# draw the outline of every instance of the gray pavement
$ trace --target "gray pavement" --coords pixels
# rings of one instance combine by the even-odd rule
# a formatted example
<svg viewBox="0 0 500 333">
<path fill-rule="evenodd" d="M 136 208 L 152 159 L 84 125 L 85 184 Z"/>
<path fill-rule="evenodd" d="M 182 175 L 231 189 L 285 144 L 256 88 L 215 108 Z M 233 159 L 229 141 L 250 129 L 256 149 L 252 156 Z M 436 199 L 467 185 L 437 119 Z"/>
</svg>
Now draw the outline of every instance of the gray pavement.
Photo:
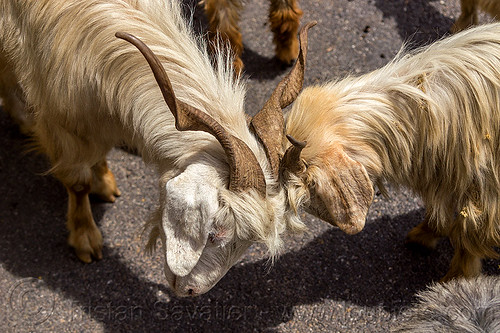
<svg viewBox="0 0 500 333">
<path fill-rule="evenodd" d="M 349 236 L 304 213 L 309 229 L 305 234 L 286 238 L 287 249 L 272 268 L 268 265 L 265 248 L 258 245 L 252 246 L 243 259 L 208 293 L 197 298 L 183 299 L 175 297 L 165 285 L 160 253 L 148 257 L 143 250 L 145 242 L 140 236 L 144 222 L 157 203 L 158 197 L 155 172 L 137 156 L 120 149 L 112 150 L 108 160 L 123 194 L 114 204 L 93 203 L 94 216 L 104 236 L 104 260 L 87 265 L 81 264 L 66 243 L 66 191 L 53 177 L 43 175 L 49 166 L 43 156 L 25 152 L 28 143 L 5 113 L 0 114 L 0 332 L 334 332 L 386 332 L 405 320 L 405 312 L 415 299 L 414 294 L 445 274 L 453 252 L 448 241 L 443 240 L 435 252 L 424 255 L 404 247 L 405 234 L 424 217 L 420 201 L 407 191 L 390 187 L 390 198 L 377 197 L 369 213 L 367 226 L 359 235 Z M 417 0 L 302 0 L 303 22 L 315 19 L 319 23 L 309 33 L 309 54 L 305 85 L 316 84 L 352 73 L 361 74 L 382 66 L 394 56 L 404 41 L 411 40 L 412 48 L 444 36 L 459 13 L 459 0 L 435 1 Z M 247 110 L 250 115 L 258 110 L 286 71 L 273 58 L 272 38 L 266 22 L 267 1 L 248 1 L 242 14 L 241 25 L 245 47 L 244 59 L 248 79 Z M 483 267 L 487 274 L 500 274 L 499 261 L 488 260 Z M 206 23 L 197 7 L 194 23 L 202 31 Z M 196 7 L 192 1 L 187 3 L 187 9 Z"/>
</svg>

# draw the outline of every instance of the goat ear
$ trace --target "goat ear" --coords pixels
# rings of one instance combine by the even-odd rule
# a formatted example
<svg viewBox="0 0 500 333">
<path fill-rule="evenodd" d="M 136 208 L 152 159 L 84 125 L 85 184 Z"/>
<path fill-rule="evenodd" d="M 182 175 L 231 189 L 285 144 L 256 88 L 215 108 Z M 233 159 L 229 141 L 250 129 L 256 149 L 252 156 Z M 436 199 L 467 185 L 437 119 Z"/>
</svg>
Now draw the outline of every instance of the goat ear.
<svg viewBox="0 0 500 333">
<path fill-rule="evenodd" d="M 312 213 L 325 220 L 336 225 L 347 234 L 354 234 L 360 232 L 364 226 L 367 213 L 373 199 L 374 193 L 373 186 L 369 178 L 365 167 L 360 163 L 352 159 L 344 152 L 342 148 L 337 146 L 328 152 L 325 158 L 329 159 L 323 164 L 329 166 L 320 172 L 321 176 L 316 179 L 313 188 L 311 188 L 311 202 L 310 209 Z"/>
<path fill-rule="evenodd" d="M 198 262 L 206 245 L 210 230 L 213 228 L 213 223 L 212 218 L 218 208 L 218 194 L 216 188 L 207 184 L 200 180 L 205 176 L 202 172 L 197 180 L 195 172 L 185 171 L 184 173 L 168 181 L 166 185 L 166 197 L 162 220 L 162 224 L 165 235 L 165 242 L 167 265 L 174 274 L 178 276 L 185 276 L 189 274 Z"/>
<path fill-rule="evenodd" d="M 167 264 L 174 275 L 183 277 L 189 274 L 197 264 L 205 247 L 207 237 L 184 237 L 185 235 L 176 234 L 175 228 L 165 228 L 165 223 L 164 226 L 166 237 L 166 252 Z"/>
</svg>

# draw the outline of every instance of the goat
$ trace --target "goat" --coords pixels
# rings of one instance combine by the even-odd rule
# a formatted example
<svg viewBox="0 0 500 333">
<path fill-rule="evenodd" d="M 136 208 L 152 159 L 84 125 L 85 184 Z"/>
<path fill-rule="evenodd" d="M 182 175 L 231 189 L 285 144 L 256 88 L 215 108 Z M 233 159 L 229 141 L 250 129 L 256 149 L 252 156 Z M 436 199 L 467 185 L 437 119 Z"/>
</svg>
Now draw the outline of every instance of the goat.
<svg viewBox="0 0 500 333">
<path fill-rule="evenodd" d="M 477 24 L 478 20 L 477 10 L 478 8 L 487 13 L 496 19 L 500 18 L 500 0 L 460 0 L 461 8 L 461 13 L 459 17 L 455 22 L 451 29 L 452 33 L 458 32 Z"/>
<path fill-rule="evenodd" d="M 24 124 L 51 162 L 50 172 L 67 187 L 69 242 L 79 259 L 87 263 L 102 257 L 102 236 L 93 219 L 88 194 L 93 193 L 111 203 L 120 195 L 114 178 L 106 163 L 106 153 L 119 142 L 138 149 L 145 160 L 155 166 L 159 174 L 160 205 L 149 223 L 150 237 L 147 248 L 154 250 L 158 236 L 163 244 L 165 275 L 170 286 L 180 296 L 197 295 L 208 291 L 242 255 L 252 242 L 265 242 L 271 255 L 276 255 L 281 247 L 281 234 L 286 230 L 301 230 L 303 225 L 297 217 L 287 213 L 284 191 L 277 184 L 277 145 L 257 135 L 275 123 L 268 115 L 280 115 L 281 109 L 292 102 L 302 87 L 308 24 L 301 34 L 303 45 L 299 60 L 273 93 L 264 107 L 252 120 L 250 129 L 243 109 L 245 84 L 233 77 L 230 57 L 220 51 L 215 70 L 203 42 L 193 34 L 183 15 L 180 3 L 175 0 L 7 0 L 0 3 L 0 69 L 4 107 L 19 120 L 29 118 L 30 122 Z M 277 130 L 278 140 L 284 127 L 282 114 Z"/>
<path fill-rule="evenodd" d="M 282 180 L 287 188 L 290 208 L 295 210 L 302 205 L 316 216 L 337 226 L 349 235 L 363 230 L 367 213 L 373 199 L 375 185 L 387 196 L 384 182 L 406 187 L 421 197 L 427 209 L 425 220 L 409 233 L 407 242 L 433 248 L 441 236 L 449 236 L 455 251 L 450 268 L 443 281 L 459 276 L 471 277 L 480 274 L 482 257 L 499 257 L 493 247 L 500 246 L 500 24 L 491 24 L 464 31 L 414 52 L 400 52 L 393 61 L 382 68 L 358 77 L 351 76 L 344 79 L 306 88 L 300 94 L 287 116 L 286 129 L 292 145 L 284 141 L 285 154 L 281 168 Z"/>
<path fill-rule="evenodd" d="M 500 278 L 493 276 L 479 276 L 472 279 L 456 279 L 444 284 L 437 283 L 431 286 L 426 290 L 418 294 L 418 303 L 403 316 L 409 320 L 393 331 L 404 333 L 451 332 L 469 333 L 490 332 L 500 332 Z"/>
<path fill-rule="evenodd" d="M 237 74 L 241 73 L 244 66 L 241 57 L 243 50 L 242 36 L 238 28 L 239 12 L 242 7 L 242 0 L 202 0 L 201 3 L 204 7 L 205 13 L 208 19 L 209 27 L 209 35 L 212 45 L 218 45 L 217 38 L 220 37 L 224 42 L 230 46 L 235 56 L 234 61 L 234 69 Z M 297 34 L 302 13 L 297 0 L 270 0 L 271 4 L 269 10 L 269 17 L 270 27 L 274 36 L 273 41 L 275 45 L 275 52 L 277 59 L 285 64 L 291 64 L 297 57 L 299 50 L 299 46 L 297 38 Z"/>
</svg>

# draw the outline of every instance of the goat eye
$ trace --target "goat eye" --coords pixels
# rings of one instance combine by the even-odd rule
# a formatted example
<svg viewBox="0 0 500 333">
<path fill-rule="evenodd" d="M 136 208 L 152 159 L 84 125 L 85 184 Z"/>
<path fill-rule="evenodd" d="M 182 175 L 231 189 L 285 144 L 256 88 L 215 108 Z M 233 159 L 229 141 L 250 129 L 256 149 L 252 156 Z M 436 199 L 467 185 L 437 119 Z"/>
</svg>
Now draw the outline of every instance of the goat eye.
<svg viewBox="0 0 500 333">
<path fill-rule="evenodd" d="M 208 241 L 212 244 L 217 245 L 221 245 L 226 239 L 226 233 L 225 229 L 221 228 L 222 229 L 215 229 L 215 230 L 208 233 Z"/>
</svg>

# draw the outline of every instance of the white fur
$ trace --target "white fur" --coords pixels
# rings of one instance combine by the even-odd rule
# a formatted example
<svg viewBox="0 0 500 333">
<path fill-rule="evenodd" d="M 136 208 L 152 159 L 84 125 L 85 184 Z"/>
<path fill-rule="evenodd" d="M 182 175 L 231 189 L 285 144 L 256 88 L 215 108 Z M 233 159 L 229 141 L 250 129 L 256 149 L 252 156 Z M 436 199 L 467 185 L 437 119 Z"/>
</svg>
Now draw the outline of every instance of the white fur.
<svg viewBox="0 0 500 333">
<path fill-rule="evenodd" d="M 229 55 L 218 53 L 214 71 L 204 44 L 193 34 L 182 13 L 180 3 L 174 0 L 6 0 L 0 3 L 0 72 L 2 76 L 0 93 L 5 100 L 19 101 L 19 93 L 27 103 L 7 102 L 5 107 L 11 114 L 30 113 L 33 124 L 28 127 L 52 162 L 51 172 L 71 190 L 74 184 L 88 184 L 92 177 L 93 167 L 115 145 L 124 142 L 139 149 L 145 159 L 156 166 L 160 174 L 160 206 L 150 223 L 151 233 L 149 248 L 153 248 L 159 235 L 163 241 L 166 259 L 165 273 L 172 288 L 180 295 L 197 294 L 208 291 L 236 261 L 253 241 L 266 243 L 273 256 L 281 249 L 281 235 L 288 225 L 292 230 L 304 227 L 293 214 L 285 214 L 285 194 L 269 176 L 269 166 L 263 149 L 248 128 L 243 108 L 245 87 L 238 79 L 234 79 Z M 234 193 L 227 190 L 229 172 L 225 154 L 215 138 L 205 132 L 178 132 L 174 126 L 174 118 L 165 103 L 147 63 L 135 47 L 115 37 L 117 31 L 132 33 L 146 43 L 159 58 L 168 75 L 178 99 L 209 114 L 224 126 L 229 133 L 244 141 L 254 153 L 267 178 L 267 194 L 265 199 L 254 191 Z M 90 226 L 94 236 L 74 234 L 69 216 L 70 244 L 89 241 L 90 247 L 99 248 L 100 233 L 92 220 Z M 223 239 L 215 245 L 207 243 L 207 233 L 214 229 Z M 70 199 L 69 211 L 76 208 Z"/>
<path fill-rule="evenodd" d="M 500 332 L 500 278 L 496 276 L 480 276 L 469 280 L 463 279 L 456 279 L 444 284 L 434 284 L 424 291 L 418 294 L 418 303 L 408 312 L 403 316 L 409 319 L 393 332 L 406 333 L 451 332 L 469 333 Z"/>
<path fill-rule="evenodd" d="M 211 184 L 206 180 L 217 179 L 217 174 L 213 175 L 212 168 L 203 165 L 193 164 L 188 166 L 184 172 L 168 181 L 166 185 L 166 208 L 163 213 L 162 224 L 166 239 L 167 253 L 172 254 L 166 257 L 167 263 L 175 275 L 186 276 L 194 267 L 199 259 L 207 241 L 210 230 L 213 224 L 213 219 L 218 207 L 217 189 L 216 184 Z M 193 247 L 182 243 L 190 241 L 196 242 Z"/>
</svg>

